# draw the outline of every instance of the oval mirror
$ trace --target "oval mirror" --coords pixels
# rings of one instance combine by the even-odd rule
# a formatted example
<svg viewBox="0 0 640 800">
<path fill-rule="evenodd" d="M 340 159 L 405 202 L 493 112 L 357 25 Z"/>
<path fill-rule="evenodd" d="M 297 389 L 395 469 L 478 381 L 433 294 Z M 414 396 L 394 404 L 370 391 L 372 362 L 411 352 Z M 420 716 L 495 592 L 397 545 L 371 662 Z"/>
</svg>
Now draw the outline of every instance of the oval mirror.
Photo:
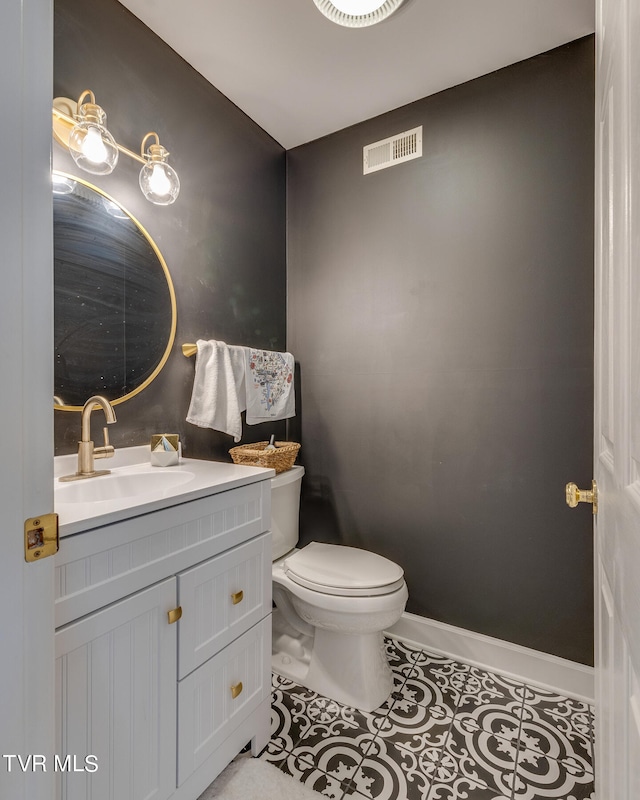
<svg viewBox="0 0 640 800">
<path fill-rule="evenodd" d="M 101 394 L 113 404 L 121 403 L 140 392 L 157 376 L 167 359 L 175 338 L 176 320 L 175 292 L 167 266 L 158 248 L 143 226 L 114 199 L 85 181 L 61 172 L 53 172 L 55 407 L 61 410 L 80 410 L 90 395 Z"/>
</svg>

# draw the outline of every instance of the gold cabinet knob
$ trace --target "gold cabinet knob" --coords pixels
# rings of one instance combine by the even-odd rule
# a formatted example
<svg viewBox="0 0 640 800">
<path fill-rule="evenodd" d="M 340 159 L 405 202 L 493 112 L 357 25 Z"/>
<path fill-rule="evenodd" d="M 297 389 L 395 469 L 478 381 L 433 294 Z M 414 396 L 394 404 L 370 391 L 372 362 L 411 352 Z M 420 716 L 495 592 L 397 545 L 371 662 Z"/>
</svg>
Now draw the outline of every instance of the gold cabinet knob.
<svg viewBox="0 0 640 800">
<path fill-rule="evenodd" d="M 565 497 L 567 505 L 571 508 L 575 508 L 580 502 L 584 502 L 591 503 L 593 514 L 597 514 L 598 504 L 598 496 L 596 480 L 592 480 L 592 489 L 588 490 L 579 489 L 576 484 L 571 482 L 566 484 L 565 491 Z"/>
<path fill-rule="evenodd" d="M 237 698 L 239 696 L 243 689 L 243 685 L 241 681 L 236 684 L 230 687 L 231 695 L 233 699 Z"/>
<path fill-rule="evenodd" d="M 173 624 L 181 619 L 182 615 L 182 610 L 181 606 L 179 606 L 167 612 L 168 624 Z"/>
<path fill-rule="evenodd" d="M 239 604 L 243 599 L 244 595 L 242 590 L 239 591 L 231 594 L 231 600 L 233 605 Z"/>
</svg>

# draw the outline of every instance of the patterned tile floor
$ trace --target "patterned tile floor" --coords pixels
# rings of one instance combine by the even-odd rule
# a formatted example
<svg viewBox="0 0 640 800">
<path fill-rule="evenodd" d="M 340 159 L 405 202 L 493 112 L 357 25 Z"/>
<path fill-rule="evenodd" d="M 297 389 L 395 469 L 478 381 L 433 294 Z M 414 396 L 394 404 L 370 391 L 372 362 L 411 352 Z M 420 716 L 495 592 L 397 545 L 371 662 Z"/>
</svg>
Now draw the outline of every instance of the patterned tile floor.
<svg viewBox="0 0 640 800">
<path fill-rule="evenodd" d="M 581 800 L 595 799 L 593 769 L 593 709 L 589 705 L 500 676 L 446 657 L 431 654 L 395 640 L 385 640 L 395 683 L 394 693 L 384 705 L 369 714 L 341 705 L 275 674 L 273 678 L 271 742 L 260 757 L 316 791 L 335 800 Z"/>
</svg>

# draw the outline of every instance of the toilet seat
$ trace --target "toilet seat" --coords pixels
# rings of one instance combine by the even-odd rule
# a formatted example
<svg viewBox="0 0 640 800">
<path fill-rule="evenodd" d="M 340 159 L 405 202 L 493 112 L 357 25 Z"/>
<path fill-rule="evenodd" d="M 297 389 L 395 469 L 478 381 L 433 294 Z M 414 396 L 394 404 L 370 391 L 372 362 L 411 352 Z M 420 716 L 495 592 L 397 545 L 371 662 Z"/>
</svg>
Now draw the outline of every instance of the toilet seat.
<svg viewBox="0 0 640 800">
<path fill-rule="evenodd" d="M 352 596 L 373 596 L 389 594 L 398 590 L 404 585 L 404 574 L 401 567 L 383 556 L 353 547 L 313 542 L 285 559 L 283 565 L 285 574 L 295 583 L 317 592 L 347 597 Z"/>
</svg>

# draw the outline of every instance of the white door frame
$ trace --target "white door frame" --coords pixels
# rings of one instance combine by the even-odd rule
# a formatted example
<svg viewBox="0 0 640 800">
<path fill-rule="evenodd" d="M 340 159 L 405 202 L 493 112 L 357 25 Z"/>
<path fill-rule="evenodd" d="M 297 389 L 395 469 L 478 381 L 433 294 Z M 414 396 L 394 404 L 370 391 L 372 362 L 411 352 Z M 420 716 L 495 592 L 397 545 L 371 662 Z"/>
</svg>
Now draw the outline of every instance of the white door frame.
<svg viewBox="0 0 640 800">
<path fill-rule="evenodd" d="M 52 306 L 53 283 L 50 172 L 53 23 L 52 0 L 3 0 L 0 30 L 0 93 L 4 113 L 0 145 L 0 259 L 2 280 L 0 294 L 0 437 L 2 466 L 0 470 L 0 610 L 0 797 L 15 800 L 54 800 L 54 784 L 51 763 L 54 747 L 53 559 L 29 565 L 23 559 L 22 527 L 24 519 L 53 510 L 53 411 Z M 24 773 L 14 758 L 9 772 L 7 755 L 44 755 L 50 763 L 47 772 L 31 763 Z"/>
<path fill-rule="evenodd" d="M 23 529 L 24 519 L 53 511 L 53 372 L 52 343 L 53 291 L 52 220 L 50 172 L 53 47 L 52 0 L 3 0 L 0 29 L 0 96 L 3 108 L 0 138 L 0 444 L 0 520 L 0 762 L 0 797 L 12 800 L 53 800 L 54 682 L 53 558 L 27 565 L 24 559 Z M 10 755 L 40 755 L 51 759 L 46 772 L 31 761 L 24 772 Z"/>
<path fill-rule="evenodd" d="M 594 473 L 601 497 L 595 527 L 595 558 L 596 793 L 599 800 L 636 800 L 640 795 L 640 482 L 640 136 L 640 96 L 638 92 L 640 65 L 636 43 L 640 34 L 640 0 L 596 0 L 595 227 L 595 378 Z"/>
</svg>

